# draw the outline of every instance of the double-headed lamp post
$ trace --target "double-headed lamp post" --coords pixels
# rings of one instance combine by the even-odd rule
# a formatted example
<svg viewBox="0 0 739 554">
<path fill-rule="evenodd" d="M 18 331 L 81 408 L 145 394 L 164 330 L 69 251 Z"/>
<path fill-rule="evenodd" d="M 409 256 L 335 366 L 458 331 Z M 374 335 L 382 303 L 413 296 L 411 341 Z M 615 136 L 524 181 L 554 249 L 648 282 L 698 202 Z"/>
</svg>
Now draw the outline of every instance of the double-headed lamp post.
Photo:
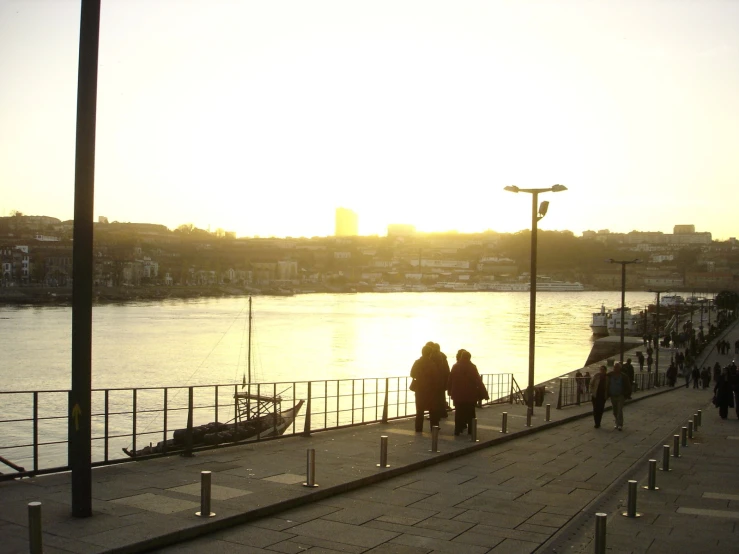
<svg viewBox="0 0 739 554">
<path fill-rule="evenodd" d="M 516 186 L 506 186 L 504 190 L 516 193 L 523 192 L 532 194 L 531 252 L 530 261 L 530 315 L 529 338 L 529 353 L 527 398 L 529 406 L 529 411 L 533 416 L 534 400 L 534 371 L 535 349 L 535 330 L 536 296 L 537 250 L 537 222 L 546 215 L 549 203 L 545 201 L 538 207 L 538 194 L 545 192 L 558 192 L 568 190 L 565 186 L 560 184 L 556 184 L 548 188 L 520 188 Z"/>
<path fill-rule="evenodd" d="M 625 296 L 626 274 L 626 265 L 630 264 L 641 263 L 641 259 L 627 260 L 620 260 L 608 259 L 607 262 L 621 264 L 621 313 L 620 342 L 620 362 L 623 366 L 624 350 L 624 339 L 625 309 Z"/>
</svg>

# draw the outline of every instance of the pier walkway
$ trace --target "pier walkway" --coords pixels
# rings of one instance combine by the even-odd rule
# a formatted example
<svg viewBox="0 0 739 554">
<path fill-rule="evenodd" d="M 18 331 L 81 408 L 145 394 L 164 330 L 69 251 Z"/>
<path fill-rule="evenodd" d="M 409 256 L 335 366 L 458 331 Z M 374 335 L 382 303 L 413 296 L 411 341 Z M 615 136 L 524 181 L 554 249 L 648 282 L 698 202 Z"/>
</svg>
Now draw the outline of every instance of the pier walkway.
<svg viewBox="0 0 739 554">
<path fill-rule="evenodd" d="M 552 405 L 550 422 L 545 422 L 545 407 L 537 408 L 530 428 L 526 427 L 525 406 L 505 404 L 478 410 L 478 444 L 452 434 L 453 416 L 443 421 L 438 452 L 431 452 L 431 433 L 415 434 L 412 419 L 330 431 L 202 452 L 191 458 L 175 456 L 93 469 L 93 517 L 78 519 L 70 517 L 70 475 L 66 473 L 0 483 L 0 552 L 29 552 L 27 502 L 42 501 L 44 553 L 155 552 L 331 553 L 418 554 L 434 552 L 462 553 L 593 552 L 594 512 L 607 512 L 609 553 L 735 551 L 739 533 L 739 470 L 739 423 L 734 414 L 722 422 L 710 402 L 711 392 L 677 387 L 638 392 L 626 406 L 624 431 L 612 430 L 610 412 L 605 413 L 602 428 L 594 430 L 588 402 L 556 411 L 553 394 L 544 400 Z M 701 426 L 680 458 L 671 458 L 672 472 L 657 474 L 658 491 L 638 490 L 640 519 L 623 518 L 628 478 L 645 485 L 649 458 L 661 460 L 662 448 L 699 408 L 703 411 Z M 195 517 L 200 508 L 200 471 L 212 471 L 212 518 Z M 307 449 L 315 449 L 317 488 L 305 488 Z M 380 436 L 388 436 L 388 468 L 380 468 Z M 728 363 L 733 356 L 717 357 L 714 350 L 704 363 Z M 508 434 L 500 433 L 501 413 L 508 412 Z M 736 324 L 726 337 L 733 343 L 739 336 Z"/>
</svg>

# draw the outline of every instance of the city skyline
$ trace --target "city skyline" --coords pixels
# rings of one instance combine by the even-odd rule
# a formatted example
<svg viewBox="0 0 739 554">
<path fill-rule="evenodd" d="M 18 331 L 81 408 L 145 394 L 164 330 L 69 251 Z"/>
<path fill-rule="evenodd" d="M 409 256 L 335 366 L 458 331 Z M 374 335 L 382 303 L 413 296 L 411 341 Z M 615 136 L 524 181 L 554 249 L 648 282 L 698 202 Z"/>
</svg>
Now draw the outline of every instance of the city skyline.
<svg viewBox="0 0 739 554">
<path fill-rule="evenodd" d="M 670 233 L 675 224 L 691 224 L 721 240 L 737 235 L 730 199 L 739 182 L 739 102 L 734 91 L 739 90 L 739 4 L 726 2 L 609 4 L 582 2 L 452 3 L 407 1 L 360 4 L 324 1 L 271 4 L 192 1 L 184 5 L 162 0 L 158 2 L 103 2 L 99 72 L 95 215 L 121 221 L 161 223 L 172 229 L 184 223 L 234 230 L 239 236 L 331 236 L 336 206 L 349 206 L 359 214 L 360 235 L 383 234 L 390 223 L 411 224 L 420 232 L 514 232 L 530 228 L 530 196 L 505 193 L 503 186 L 546 187 L 562 182 L 569 191 L 540 198 L 552 203 L 539 228 L 548 230 L 628 232 L 639 228 Z M 79 1 L 24 3 L 0 0 L 0 129 L 0 216 L 12 212 L 72 219 L 74 197 L 74 137 Z"/>
</svg>

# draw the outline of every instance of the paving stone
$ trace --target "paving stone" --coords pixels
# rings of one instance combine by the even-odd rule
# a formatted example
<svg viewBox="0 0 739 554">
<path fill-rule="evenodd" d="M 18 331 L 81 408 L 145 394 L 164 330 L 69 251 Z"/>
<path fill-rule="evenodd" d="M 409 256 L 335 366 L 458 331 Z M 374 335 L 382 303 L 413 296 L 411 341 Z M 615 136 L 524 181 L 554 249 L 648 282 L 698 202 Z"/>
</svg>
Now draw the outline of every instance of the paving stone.
<svg viewBox="0 0 739 554">
<path fill-rule="evenodd" d="M 295 538 L 295 533 L 284 532 L 276 531 L 259 527 L 252 525 L 242 525 L 232 528 L 214 533 L 210 536 L 219 540 L 262 548 L 270 546 L 280 542 Z"/>
<path fill-rule="evenodd" d="M 199 503 L 178 499 L 156 494 L 147 493 L 144 494 L 126 497 L 113 500 L 112 502 L 118 503 L 148 511 L 163 514 L 169 514 L 186 510 L 195 510 L 200 507 Z"/>
<path fill-rule="evenodd" d="M 535 551 L 539 547 L 538 543 L 512 539 L 506 539 L 490 551 L 495 554 L 529 554 Z"/>
<path fill-rule="evenodd" d="M 527 516 L 519 516 L 508 514 L 503 514 L 473 510 L 468 510 L 458 516 L 454 519 L 461 521 L 478 524 L 480 523 L 491 526 L 512 529 L 523 523 L 528 519 Z"/>
<path fill-rule="evenodd" d="M 391 543 L 394 544 L 414 547 L 420 549 L 428 549 L 428 551 L 449 553 L 450 554 L 484 554 L 488 552 L 489 548 L 485 546 L 479 546 L 453 541 L 442 541 L 426 537 L 414 535 L 406 535 L 404 534 L 392 539 Z"/>
<path fill-rule="evenodd" d="M 368 548 L 376 546 L 397 536 L 397 533 L 345 524 L 337 522 L 328 521 L 321 519 L 317 519 L 297 526 L 292 528 L 290 532 L 298 535 L 319 538 L 331 537 L 338 543 L 346 544 Z"/>
<path fill-rule="evenodd" d="M 215 485 L 211 484 L 211 500 L 225 500 L 246 495 L 253 493 L 250 491 Z M 167 491 L 199 497 L 201 496 L 202 486 L 199 482 L 194 484 L 186 485 L 167 489 Z"/>
</svg>

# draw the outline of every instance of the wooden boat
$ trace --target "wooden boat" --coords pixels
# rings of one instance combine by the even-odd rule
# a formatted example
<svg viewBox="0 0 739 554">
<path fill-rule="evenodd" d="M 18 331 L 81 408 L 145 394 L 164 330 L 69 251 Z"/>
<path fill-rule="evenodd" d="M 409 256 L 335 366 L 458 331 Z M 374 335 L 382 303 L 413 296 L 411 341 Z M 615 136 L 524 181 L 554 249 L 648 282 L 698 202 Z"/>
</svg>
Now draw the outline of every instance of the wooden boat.
<svg viewBox="0 0 739 554">
<path fill-rule="evenodd" d="M 204 425 L 194 426 L 189 422 L 187 428 L 174 430 L 172 438 L 136 450 L 122 449 L 127 456 L 134 457 L 185 451 L 193 448 L 266 438 L 282 435 L 294 422 L 305 401 L 301 400 L 286 409 L 282 409 L 283 402 L 294 402 L 283 399 L 280 395 L 270 396 L 252 394 L 251 389 L 252 298 L 249 296 L 249 313 L 247 371 L 243 378 L 242 388 L 247 390 L 233 394 L 236 407 L 236 419 L 226 423 L 212 422 Z"/>
</svg>

